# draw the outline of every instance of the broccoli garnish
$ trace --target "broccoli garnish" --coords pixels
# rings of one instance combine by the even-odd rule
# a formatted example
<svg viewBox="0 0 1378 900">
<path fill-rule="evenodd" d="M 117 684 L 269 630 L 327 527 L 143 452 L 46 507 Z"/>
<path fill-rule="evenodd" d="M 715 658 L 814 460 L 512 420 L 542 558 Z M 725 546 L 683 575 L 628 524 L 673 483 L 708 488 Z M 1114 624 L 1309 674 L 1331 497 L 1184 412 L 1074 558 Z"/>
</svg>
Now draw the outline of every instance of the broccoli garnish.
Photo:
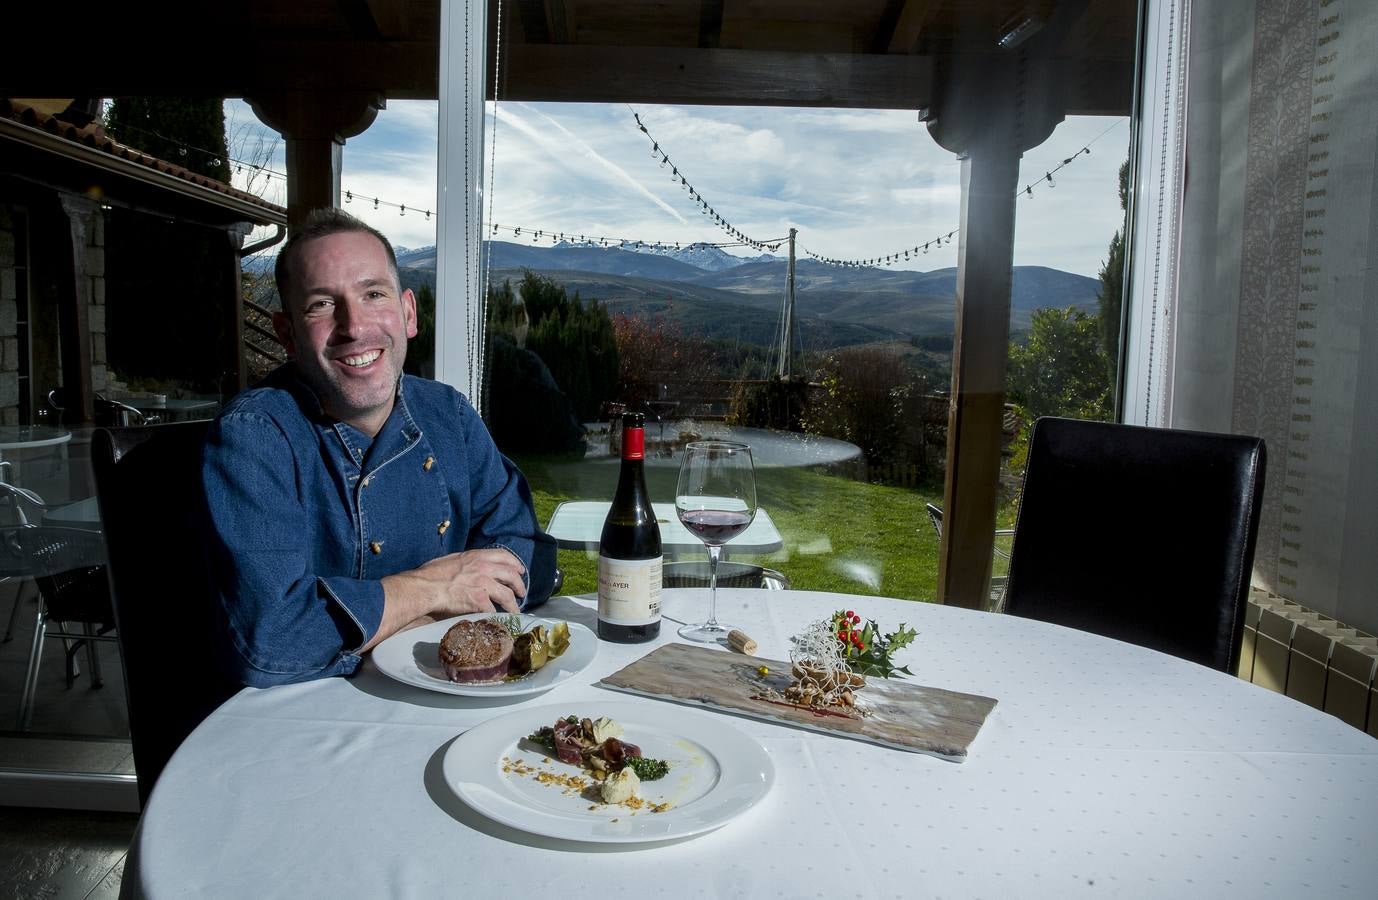
<svg viewBox="0 0 1378 900">
<path fill-rule="evenodd" d="M 535 732 L 528 736 L 528 739 L 545 749 L 551 753 L 555 753 L 556 751 L 553 727 L 547 726 L 543 726 Z"/>
<path fill-rule="evenodd" d="M 630 757 L 626 761 L 623 768 L 631 768 L 640 781 L 652 781 L 660 779 L 668 773 L 669 765 L 663 760 L 638 757 Z"/>
</svg>

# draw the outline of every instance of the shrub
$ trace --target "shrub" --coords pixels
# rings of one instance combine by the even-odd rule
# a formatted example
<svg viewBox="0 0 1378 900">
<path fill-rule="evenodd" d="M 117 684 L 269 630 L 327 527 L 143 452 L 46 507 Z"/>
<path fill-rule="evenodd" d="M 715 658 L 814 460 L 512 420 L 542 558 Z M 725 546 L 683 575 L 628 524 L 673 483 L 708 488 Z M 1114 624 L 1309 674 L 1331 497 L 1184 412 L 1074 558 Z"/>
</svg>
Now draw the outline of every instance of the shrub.
<svg viewBox="0 0 1378 900">
<path fill-rule="evenodd" d="M 931 475 L 934 420 L 945 425 L 945 417 L 934 411 L 943 405 L 929 396 L 927 381 L 909 368 L 898 354 L 881 349 L 864 347 L 843 349 L 825 360 L 820 379 L 822 390 L 805 411 L 800 422 L 805 431 L 849 441 L 861 448 L 870 467 L 917 466 L 924 476 Z"/>
<path fill-rule="evenodd" d="M 775 376 L 766 381 L 739 381 L 736 387 L 728 420 L 732 425 L 794 431 L 802 431 L 802 421 L 809 394 L 808 382 L 802 377 L 786 379 Z"/>
</svg>

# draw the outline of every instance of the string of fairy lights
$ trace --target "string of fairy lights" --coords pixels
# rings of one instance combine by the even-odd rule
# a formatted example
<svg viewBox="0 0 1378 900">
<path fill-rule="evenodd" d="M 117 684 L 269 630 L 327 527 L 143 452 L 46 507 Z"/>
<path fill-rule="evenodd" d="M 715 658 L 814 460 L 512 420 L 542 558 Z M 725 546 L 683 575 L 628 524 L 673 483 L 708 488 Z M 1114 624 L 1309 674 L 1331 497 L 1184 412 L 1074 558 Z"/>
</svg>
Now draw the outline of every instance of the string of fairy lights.
<svg viewBox="0 0 1378 900">
<path fill-rule="evenodd" d="M 638 129 L 651 144 L 651 156 L 671 172 L 671 178 L 710 222 L 733 239 L 725 242 L 685 241 L 588 234 L 549 228 L 491 223 L 491 234 L 508 233 L 514 238 L 538 243 L 548 240 L 553 246 L 565 243 L 577 246 L 661 252 L 714 248 L 749 247 L 761 252 L 778 250 L 787 237 L 761 239 L 749 235 L 723 215 L 686 176 L 635 110 L 628 106 Z M 825 265 L 850 268 L 874 268 L 893 265 L 914 259 L 951 244 L 959 233 L 958 227 L 908 247 L 865 258 L 840 258 L 817 252 L 800 244 L 798 248 L 814 260 Z M 125 125 L 126 129 L 137 131 L 177 145 L 182 157 L 191 152 L 206 154 L 217 167 L 223 157 L 234 169 L 234 174 L 260 175 L 270 180 L 279 179 L 286 183 L 289 176 L 261 163 L 242 160 L 183 143 L 153 131 Z M 1091 146 L 1120 124 L 1118 120 L 1041 176 L 1015 191 L 1015 198 L 1033 198 L 1035 188 L 1056 186 L 1055 176 L 1083 155 L 1091 155 Z M 347 189 L 343 195 L 344 205 L 357 203 L 372 210 L 395 209 L 402 218 L 410 211 L 429 221 L 433 213 L 431 209 L 391 201 L 375 196 L 369 196 Z"/>
<path fill-rule="evenodd" d="M 699 206 L 703 215 L 708 216 L 713 223 L 741 244 L 762 251 L 772 244 L 774 250 L 784 238 L 779 238 L 762 241 L 751 238 L 724 218 L 689 181 L 650 132 L 647 126 L 633 109 L 632 114 L 640 130 L 652 144 L 651 155 L 653 159 L 658 158 L 660 168 L 670 167 L 672 181 L 678 184 L 687 191 L 689 198 Z"/>
</svg>

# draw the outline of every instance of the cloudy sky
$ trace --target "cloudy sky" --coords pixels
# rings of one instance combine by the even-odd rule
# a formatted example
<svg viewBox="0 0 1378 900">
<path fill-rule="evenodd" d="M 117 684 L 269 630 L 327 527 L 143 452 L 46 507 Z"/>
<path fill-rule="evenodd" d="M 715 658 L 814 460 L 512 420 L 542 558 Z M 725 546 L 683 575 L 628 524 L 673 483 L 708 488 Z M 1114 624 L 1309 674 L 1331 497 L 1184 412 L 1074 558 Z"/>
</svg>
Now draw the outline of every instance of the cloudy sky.
<svg viewBox="0 0 1378 900">
<path fill-rule="evenodd" d="M 809 109 L 502 102 L 488 119 L 488 141 L 496 141 L 490 222 L 502 226 L 497 238 L 526 242 L 532 230 L 662 242 L 731 241 L 699 208 L 637 127 L 633 111 L 698 193 L 739 230 L 760 241 L 781 237 L 797 227 L 800 250 L 834 258 L 862 259 L 886 255 L 925 243 L 958 227 L 960 161 L 935 144 L 912 112 Z M 1117 169 L 1128 153 L 1128 119 L 1088 118 L 1067 119 L 1044 144 L 1024 154 L 1019 185 L 1036 181 L 1084 147 L 1091 147 L 1054 175 L 1055 187 L 1041 182 L 1018 203 L 1015 264 L 1048 266 L 1095 277 L 1122 217 L 1116 193 Z M 341 183 L 356 199 L 345 207 L 407 248 L 435 243 L 434 222 L 419 211 L 435 208 L 437 103 L 393 100 L 366 132 L 346 142 Z M 272 170 L 284 171 L 281 143 L 240 102 L 226 107 L 232 157 L 265 159 Z M 235 182 L 280 203 L 286 195 L 283 181 L 245 168 Z M 895 266 L 926 271 L 956 265 L 955 243 Z M 728 252 L 751 255 L 757 251 L 742 247 Z M 521 225 L 521 239 L 506 229 Z"/>
</svg>

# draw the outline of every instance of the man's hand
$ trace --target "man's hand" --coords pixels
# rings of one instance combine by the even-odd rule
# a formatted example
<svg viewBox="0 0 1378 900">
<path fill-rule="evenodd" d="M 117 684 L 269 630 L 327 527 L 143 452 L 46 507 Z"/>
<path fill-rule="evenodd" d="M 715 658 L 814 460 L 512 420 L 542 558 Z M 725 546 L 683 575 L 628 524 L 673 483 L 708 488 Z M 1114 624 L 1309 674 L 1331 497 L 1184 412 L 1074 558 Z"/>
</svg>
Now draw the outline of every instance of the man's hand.
<svg viewBox="0 0 1378 900">
<path fill-rule="evenodd" d="M 437 620 L 472 612 L 519 611 L 519 603 L 526 591 L 523 580 L 524 567 L 515 555 L 500 547 L 457 552 L 431 560 L 416 569 L 382 578 L 385 602 L 383 616 L 378 631 L 362 649 L 369 650 L 380 641 L 424 617 Z"/>
<path fill-rule="evenodd" d="M 523 579 L 524 569 L 517 556 L 501 548 L 457 552 L 435 559 L 408 573 L 400 573 L 392 578 L 411 576 L 433 599 L 424 612 L 443 618 L 473 612 L 518 611 L 520 598 L 526 593 Z M 386 595 L 389 587 L 389 578 L 383 578 Z"/>
</svg>

